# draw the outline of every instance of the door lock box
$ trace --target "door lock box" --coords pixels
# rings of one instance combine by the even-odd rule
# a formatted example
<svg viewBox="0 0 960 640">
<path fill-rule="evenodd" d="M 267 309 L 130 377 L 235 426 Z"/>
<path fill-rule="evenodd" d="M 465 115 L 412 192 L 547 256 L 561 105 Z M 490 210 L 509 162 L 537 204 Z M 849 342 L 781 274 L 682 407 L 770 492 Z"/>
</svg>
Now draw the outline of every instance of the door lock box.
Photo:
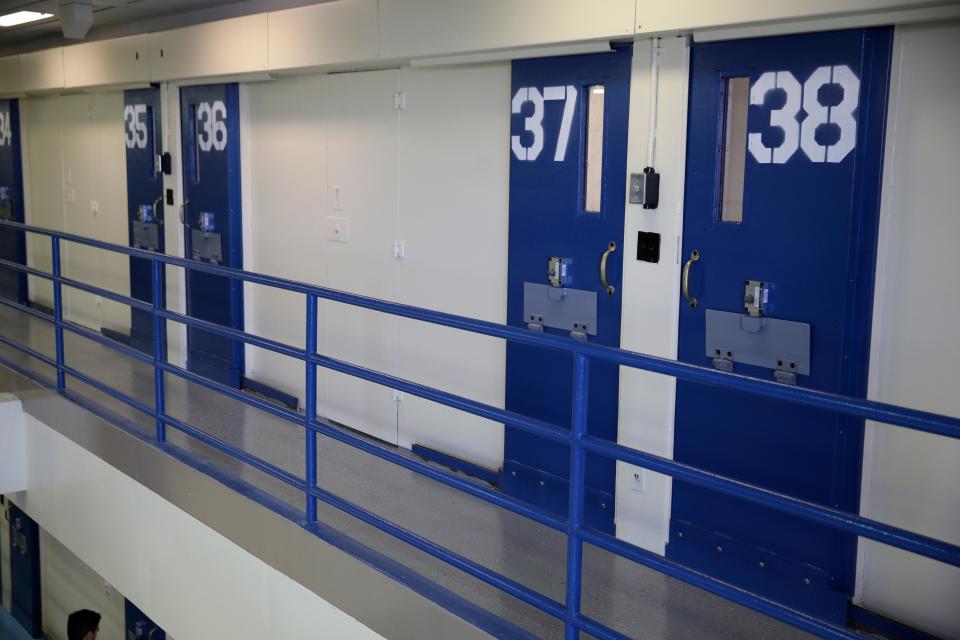
<svg viewBox="0 0 960 640">
<path fill-rule="evenodd" d="M 138 248 L 151 251 L 155 251 L 160 246 L 159 242 L 158 221 L 156 217 L 156 213 L 155 206 L 150 204 L 142 204 L 137 207 L 136 218 L 133 222 L 133 245 Z"/>
<path fill-rule="evenodd" d="M 155 219 L 152 205 L 145 204 L 141 204 L 138 208 L 137 217 L 138 221 L 142 223 L 153 223 Z"/>
<path fill-rule="evenodd" d="M 547 273 L 549 282 L 552 287 L 559 288 L 567 286 L 570 281 L 569 267 L 572 261 L 570 259 L 558 257 L 551 257 L 548 262 L 548 268 Z"/>
<path fill-rule="evenodd" d="M 755 280 L 746 280 L 744 294 L 744 309 L 747 314 L 752 317 L 760 317 L 765 315 L 764 311 L 769 299 L 769 289 L 763 281 Z"/>
<path fill-rule="evenodd" d="M 200 212 L 198 219 L 198 228 L 205 234 L 209 234 L 215 230 L 215 214 L 210 212 Z"/>
</svg>

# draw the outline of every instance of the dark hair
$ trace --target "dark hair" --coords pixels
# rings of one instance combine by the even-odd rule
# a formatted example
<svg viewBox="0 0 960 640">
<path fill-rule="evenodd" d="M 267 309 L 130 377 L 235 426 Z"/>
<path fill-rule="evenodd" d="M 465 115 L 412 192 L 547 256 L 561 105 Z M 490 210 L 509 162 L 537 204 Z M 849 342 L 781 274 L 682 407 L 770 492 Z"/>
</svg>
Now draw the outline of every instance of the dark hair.
<svg viewBox="0 0 960 640">
<path fill-rule="evenodd" d="M 87 609 L 83 609 L 70 614 L 68 618 L 67 629 L 68 640 L 83 640 L 88 633 L 97 632 L 101 618 L 100 614 Z"/>
</svg>

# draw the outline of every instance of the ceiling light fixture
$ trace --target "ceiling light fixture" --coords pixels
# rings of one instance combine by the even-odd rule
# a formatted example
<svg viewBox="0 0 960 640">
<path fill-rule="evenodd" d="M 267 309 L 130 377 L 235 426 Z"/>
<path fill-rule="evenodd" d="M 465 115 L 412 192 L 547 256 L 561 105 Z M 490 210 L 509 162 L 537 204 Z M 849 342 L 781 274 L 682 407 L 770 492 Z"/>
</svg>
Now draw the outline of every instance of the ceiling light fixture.
<svg viewBox="0 0 960 640">
<path fill-rule="evenodd" d="M 5 15 L 0 16 L 0 27 L 11 27 L 52 17 L 54 14 L 31 11 L 21 11 Z"/>
</svg>

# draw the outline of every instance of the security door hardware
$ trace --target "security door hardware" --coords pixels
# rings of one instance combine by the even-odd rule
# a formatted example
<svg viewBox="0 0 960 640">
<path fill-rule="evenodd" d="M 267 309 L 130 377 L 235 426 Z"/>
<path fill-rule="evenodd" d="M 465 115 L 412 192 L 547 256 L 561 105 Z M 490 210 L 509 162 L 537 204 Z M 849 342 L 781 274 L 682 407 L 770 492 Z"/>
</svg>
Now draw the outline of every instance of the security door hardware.
<svg viewBox="0 0 960 640">
<path fill-rule="evenodd" d="M 660 176 L 653 168 L 648 166 L 640 173 L 631 174 L 630 181 L 629 202 L 632 204 L 638 204 L 642 205 L 644 209 L 654 209 L 658 207 L 659 201 L 659 188 Z"/>
</svg>

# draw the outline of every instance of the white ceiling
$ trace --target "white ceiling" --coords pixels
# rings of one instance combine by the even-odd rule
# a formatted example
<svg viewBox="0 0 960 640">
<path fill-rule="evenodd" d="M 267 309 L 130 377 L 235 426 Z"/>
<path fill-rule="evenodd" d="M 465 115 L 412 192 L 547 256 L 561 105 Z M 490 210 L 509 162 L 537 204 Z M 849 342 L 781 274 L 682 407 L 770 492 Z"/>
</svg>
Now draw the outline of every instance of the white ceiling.
<svg viewBox="0 0 960 640">
<path fill-rule="evenodd" d="M 265 11 L 319 3 L 326 0 L 93 0 L 94 22 L 85 40 L 94 40 L 172 28 Z M 53 18 L 20 26 L 0 29 L 0 56 L 78 42 L 62 38 L 58 17 L 61 0 L 0 0 L 0 15 L 25 10 L 56 14 Z"/>
</svg>

